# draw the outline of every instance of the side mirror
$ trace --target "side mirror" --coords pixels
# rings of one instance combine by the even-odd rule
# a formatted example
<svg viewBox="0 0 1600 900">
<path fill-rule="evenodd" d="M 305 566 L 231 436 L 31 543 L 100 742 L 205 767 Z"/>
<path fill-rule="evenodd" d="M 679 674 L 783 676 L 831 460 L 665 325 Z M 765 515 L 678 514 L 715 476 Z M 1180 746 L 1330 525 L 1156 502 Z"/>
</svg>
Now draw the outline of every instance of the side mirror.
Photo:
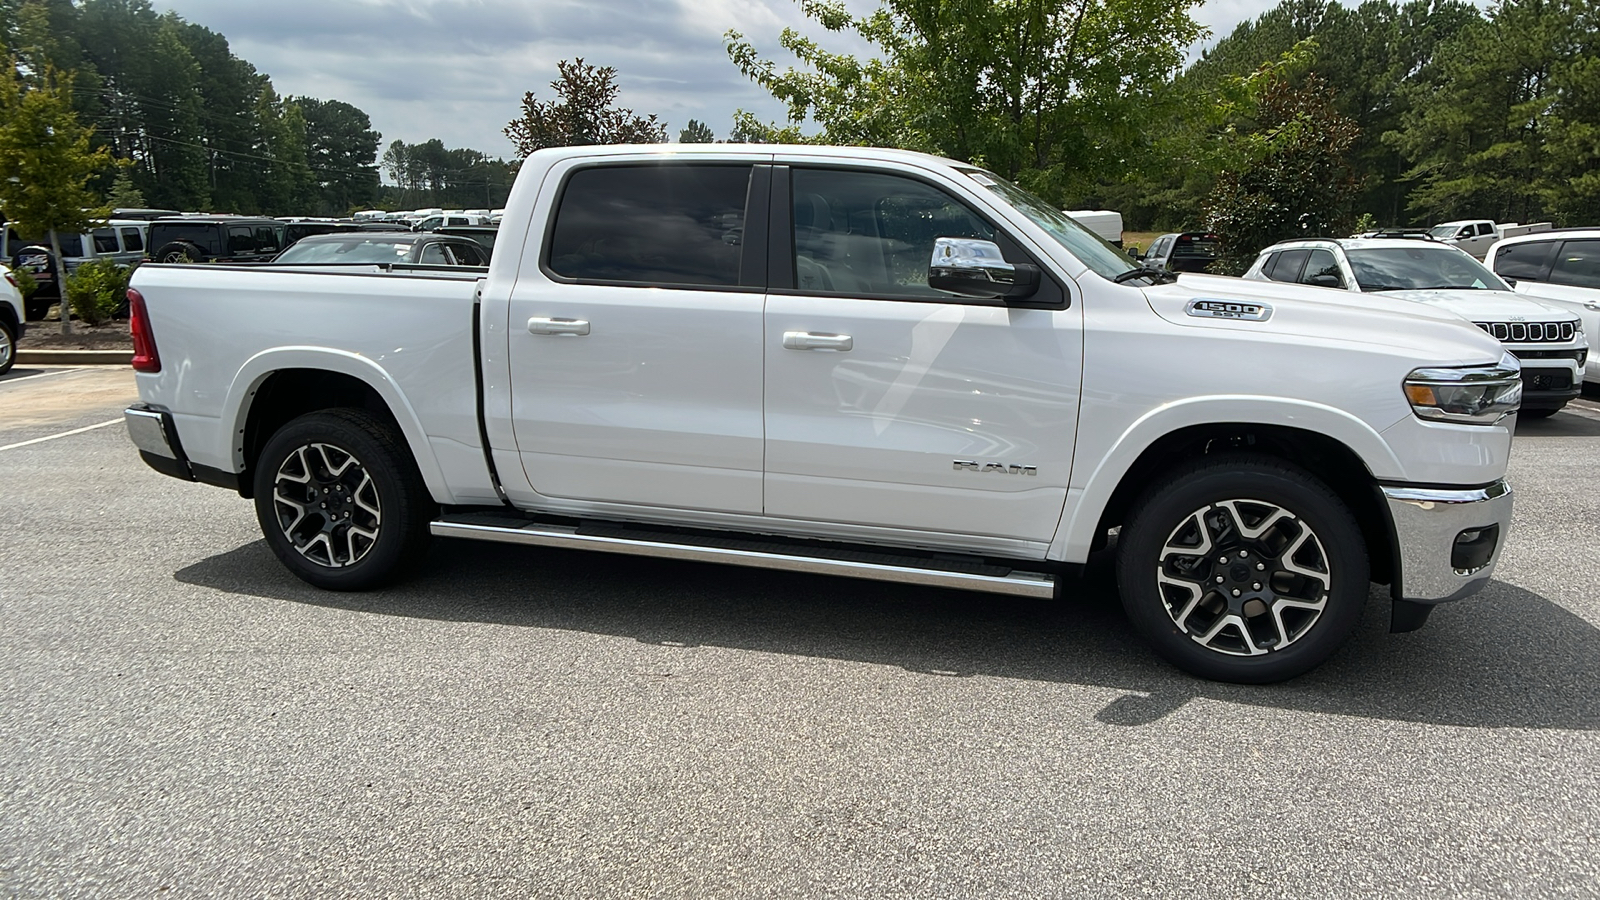
<svg viewBox="0 0 1600 900">
<path fill-rule="evenodd" d="M 1040 285 L 1041 273 L 1037 267 L 1029 264 L 1012 264 L 1005 260 L 997 244 L 980 239 L 937 237 L 928 270 L 928 284 L 932 288 L 965 297 L 988 299 L 1023 299 L 1036 293 Z"/>
<path fill-rule="evenodd" d="M 1145 255 L 1140 252 L 1139 247 L 1130 247 L 1126 249 L 1127 256 L 1135 260 L 1143 260 Z"/>
<path fill-rule="evenodd" d="M 1306 283 L 1310 285 L 1329 288 L 1337 288 L 1342 287 L 1340 279 L 1337 275 L 1329 274 L 1316 274 L 1311 276 Z"/>
</svg>

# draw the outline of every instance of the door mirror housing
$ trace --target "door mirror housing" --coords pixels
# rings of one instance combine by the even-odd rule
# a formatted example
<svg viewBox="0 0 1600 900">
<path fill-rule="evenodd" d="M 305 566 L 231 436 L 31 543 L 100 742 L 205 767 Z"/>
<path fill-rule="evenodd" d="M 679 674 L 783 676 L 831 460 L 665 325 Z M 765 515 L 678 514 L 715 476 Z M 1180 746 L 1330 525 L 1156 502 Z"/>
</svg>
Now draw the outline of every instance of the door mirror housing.
<svg viewBox="0 0 1600 900">
<path fill-rule="evenodd" d="M 1338 288 L 1342 286 L 1340 278 L 1336 275 L 1323 273 L 1310 276 L 1306 283 L 1310 285 L 1329 288 Z"/>
<path fill-rule="evenodd" d="M 1041 272 L 1036 265 L 1007 263 L 996 243 L 980 239 L 945 237 L 937 237 L 928 269 L 928 284 L 932 288 L 959 296 L 972 298 L 1014 300 L 1030 297 L 1039 290 Z"/>
</svg>

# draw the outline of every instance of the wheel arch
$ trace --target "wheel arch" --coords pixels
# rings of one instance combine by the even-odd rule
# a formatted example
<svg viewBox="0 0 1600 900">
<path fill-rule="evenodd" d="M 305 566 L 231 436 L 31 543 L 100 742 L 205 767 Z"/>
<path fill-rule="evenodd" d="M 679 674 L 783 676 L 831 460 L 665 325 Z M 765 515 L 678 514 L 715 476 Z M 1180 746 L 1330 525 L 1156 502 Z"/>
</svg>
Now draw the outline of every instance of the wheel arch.
<svg viewBox="0 0 1600 900">
<path fill-rule="evenodd" d="M 410 450 L 430 494 L 439 502 L 450 502 L 449 490 L 420 420 L 393 378 L 373 361 L 357 354 L 320 348 L 279 348 L 250 358 L 234 380 L 225 408 L 237 410 L 230 434 L 234 467 L 239 474 L 240 493 L 248 497 L 252 491 L 252 472 L 260 451 L 272 434 L 293 418 L 318 410 L 345 407 L 365 409 L 393 424 Z"/>
<path fill-rule="evenodd" d="M 1399 462 L 1375 430 L 1337 410 L 1328 410 L 1337 415 L 1293 416 L 1290 421 L 1226 420 L 1179 423 L 1170 428 L 1130 428 L 1093 475 L 1058 534 L 1050 552 L 1053 559 L 1080 561 L 1104 544 L 1109 529 L 1119 526 L 1142 490 L 1171 468 L 1207 453 L 1244 450 L 1286 460 L 1323 481 L 1346 504 L 1360 525 L 1370 558 L 1373 580 L 1385 584 L 1392 578 L 1394 552 L 1391 526 L 1376 489 L 1379 479 L 1404 477 Z"/>
</svg>

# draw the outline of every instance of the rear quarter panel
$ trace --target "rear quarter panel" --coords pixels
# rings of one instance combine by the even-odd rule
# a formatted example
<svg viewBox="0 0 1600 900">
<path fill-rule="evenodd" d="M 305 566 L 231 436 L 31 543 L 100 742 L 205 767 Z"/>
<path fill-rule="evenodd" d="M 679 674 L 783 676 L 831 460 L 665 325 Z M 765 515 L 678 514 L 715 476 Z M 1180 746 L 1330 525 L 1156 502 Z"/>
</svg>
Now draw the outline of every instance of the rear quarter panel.
<svg viewBox="0 0 1600 900">
<path fill-rule="evenodd" d="M 132 285 L 144 295 L 162 371 L 136 376 L 142 401 L 171 411 L 185 452 L 194 463 L 236 473 L 244 469 L 242 437 L 255 391 L 275 372 L 292 368 L 318 369 L 350 375 L 370 385 L 387 403 L 413 452 L 432 496 L 442 503 L 494 502 L 495 494 L 483 456 L 477 421 L 476 376 L 473 342 L 476 278 L 376 275 L 208 266 L 151 265 L 136 269 Z"/>
</svg>

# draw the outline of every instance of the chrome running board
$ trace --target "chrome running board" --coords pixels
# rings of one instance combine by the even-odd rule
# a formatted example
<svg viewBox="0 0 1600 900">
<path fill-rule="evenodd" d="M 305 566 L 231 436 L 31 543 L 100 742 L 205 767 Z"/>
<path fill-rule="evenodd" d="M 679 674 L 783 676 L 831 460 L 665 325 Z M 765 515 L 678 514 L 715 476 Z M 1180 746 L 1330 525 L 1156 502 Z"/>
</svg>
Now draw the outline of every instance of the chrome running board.
<svg viewBox="0 0 1600 900">
<path fill-rule="evenodd" d="M 605 523 L 558 524 L 525 522 L 503 516 L 466 513 L 442 518 L 431 523 L 431 533 L 437 536 L 568 549 L 597 551 L 676 560 L 725 564 L 1037 598 L 1052 598 L 1057 578 L 1048 573 L 1019 571 L 980 560 L 906 555 L 862 549 L 851 545 L 824 545 L 820 542 L 792 543 L 702 533 L 684 533 L 639 529 Z"/>
</svg>

